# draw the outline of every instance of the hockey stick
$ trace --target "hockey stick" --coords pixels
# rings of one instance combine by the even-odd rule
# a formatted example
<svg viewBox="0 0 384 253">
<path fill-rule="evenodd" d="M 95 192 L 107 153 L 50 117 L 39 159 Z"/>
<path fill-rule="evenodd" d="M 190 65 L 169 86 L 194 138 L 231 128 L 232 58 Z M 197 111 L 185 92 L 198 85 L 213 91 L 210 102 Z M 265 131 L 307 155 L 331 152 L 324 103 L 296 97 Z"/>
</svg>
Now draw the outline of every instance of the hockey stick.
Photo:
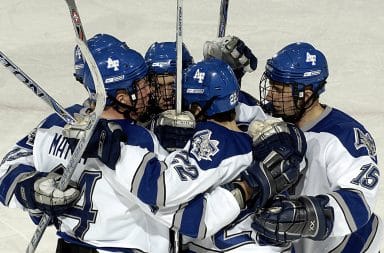
<svg viewBox="0 0 384 253">
<path fill-rule="evenodd" d="M 67 123 L 71 124 L 75 122 L 75 119 L 54 99 L 39 85 L 31 78 L 24 72 L 14 63 L 2 52 L 0 50 L 0 63 L 11 72 L 23 83 L 29 88 L 39 97 L 45 101 L 63 120 Z"/>
<path fill-rule="evenodd" d="M 183 28 L 183 0 L 177 0 L 177 10 L 176 31 L 176 47 L 177 45 L 176 51 L 177 55 L 176 82 L 176 113 L 177 115 L 181 113 L 182 109 L 182 58 Z"/>
<path fill-rule="evenodd" d="M 224 37 L 225 35 L 227 21 L 228 15 L 228 10 L 229 0 L 221 0 L 219 16 L 218 34 L 218 37 Z"/>
<path fill-rule="evenodd" d="M 89 67 L 95 84 L 96 92 L 96 105 L 94 111 L 89 114 L 85 119 L 86 122 L 75 122 L 86 126 L 82 129 L 85 129 L 85 133 L 79 140 L 74 150 L 66 168 L 58 184 L 58 189 L 64 190 L 68 185 L 73 174 L 90 139 L 100 117 L 105 107 L 106 97 L 104 86 L 101 76 L 94 59 L 87 46 L 81 22 L 74 0 L 66 0 L 66 2 L 70 11 L 71 18 L 76 32 L 76 40 Z M 31 253 L 35 252 L 37 246 L 41 239 L 43 234 L 51 219 L 51 216 L 45 214 L 42 218 L 30 242 L 26 251 L 27 253 Z"/>
<path fill-rule="evenodd" d="M 177 115 L 181 114 L 182 108 L 182 55 L 183 33 L 183 0 L 177 0 L 177 9 L 176 32 L 176 53 L 177 57 L 176 62 L 176 114 L 176 122 L 177 120 Z M 174 253 L 179 253 L 179 233 L 176 231 L 174 231 Z"/>
</svg>

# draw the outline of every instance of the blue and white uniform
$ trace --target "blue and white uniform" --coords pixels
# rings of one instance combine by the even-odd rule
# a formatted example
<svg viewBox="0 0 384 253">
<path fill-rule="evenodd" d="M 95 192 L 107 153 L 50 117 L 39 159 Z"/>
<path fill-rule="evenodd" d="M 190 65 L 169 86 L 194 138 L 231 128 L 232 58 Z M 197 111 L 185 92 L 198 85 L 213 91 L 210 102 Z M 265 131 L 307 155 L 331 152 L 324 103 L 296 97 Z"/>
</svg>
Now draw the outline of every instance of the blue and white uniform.
<svg viewBox="0 0 384 253">
<path fill-rule="evenodd" d="M 161 162 L 157 159 L 163 159 L 167 154 L 161 147 L 152 133 L 141 127 L 127 120 L 115 120 L 128 135 L 128 142 L 122 145 L 122 154 L 115 171 L 108 168 L 97 159 L 91 158 L 81 160 L 72 178 L 79 186 L 81 193 L 81 199 L 64 215 L 59 217 L 58 230 L 58 235 L 67 241 L 108 251 L 130 252 L 135 249 L 141 252 L 169 252 L 169 227 L 178 227 L 190 236 L 205 236 L 213 233 L 234 219 L 240 211 L 237 202 L 229 191 L 219 188 L 201 194 L 192 200 L 195 195 L 189 196 L 183 192 L 181 187 L 176 191 L 169 190 L 174 196 L 169 195 L 169 199 L 180 200 L 182 204 L 191 199 L 190 203 L 177 206 L 178 212 L 171 212 L 175 210 L 156 211 L 156 203 L 152 203 L 154 195 L 147 191 L 146 187 L 157 188 L 143 183 L 144 188 L 138 187 L 133 191 L 120 193 L 119 184 L 115 185 L 111 180 L 121 182 L 143 170 L 159 174 Z M 0 200 L 5 206 L 22 208 L 14 196 L 13 191 L 18 177 L 34 168 L 39 171 L 48 172 L 67 166 L 71 153 L 67 140 L 62 134 L 63 121 L 56 115 L 51 115 L 31 134 L 20 141 L 6 156 L 3 160 L 0 169 Z M 219 203 L 226 209 L 218 215 L 216 207 Z M 74 106 L 68 110 L 72 113 L 80 111 L 81 106 Z M 131 183 L 123 187 L 135 187 L 137 175 Z M 176 180 L 180 181 L 181 177 L 175 172 Z M 113 173 L 116 178 L 108 177 L 109 173 Z M 154 205 L 149 205 L 140 201 L 141 199 Z M 197 217 L 196 222 L 191 217 Z M 170 178 L 166 177 L 165 183 Z"/>
<path fill-rule="evenodd" d="M 141 150 L 139 157 L 144 159 L 132 159 L 132 148 L 126 145 L 122 147 L 122 155 L 114 171 L 109 170 L 107 177 L 121 194 L 126 195 L 130 192 L 152 208 L 156 216 L 169 212 L 176 213 L 171 224 L 183 234 L 191 235 L 196 238 L 203 238 L 216 232 L 225 225 L 230 223 L 239 213 L 239 207 L 232 210 L 224 209 L 228 205 L 226 200 L 215 202 L 223 208 L 217 213 L 217 207 L 207 202 L 206 197 L 219 191 L 231 193 L 217 186 L 234 180 L 252 161 L 252 140 L 246 133 L 234 131 L 215 123 L 209 121 L 197 123 L 196 132 L 191 140 L 190 139 L 184 149 L 171 153 L 166 159 L 164 163 L 160 162 L 145 150 Z M 208 216 L 211 212 L 220 217 L 227 213 L 231 213 L 231 220 L 227 219 L 227 223 L 218 223 L 217 219 Z M 125 165 L 130 164 L 135 164 L 136 170 L 130 169 Z M 189 201 L 188 205 L 180 205 Z M 197 195 L 199 196 L 192 200 Z"/>
<path fill-rule="evenodd" d="M 241 90 L 240 89 L 239 96 L 239 102 L 237 106 L 235 107 L 236 113 L 236 121 L 239 126 L 239 127 L 244 126 L 248 126 L 250 122 L 254 120 L 258 120 L 263 121 L 271 117 L 264 112 L 259 103 L 258 100 L 246 92 Z"/>
<path fill-rule="evenodd" d="M 374 206 L 377 200 L 380 173 L 377 165 L 376 148 L 373 138 L 361 124 L 346 114 L 334 108 L 326 107 L 319 120 L 303 128 L 307 141 L 307 147 L 308 169 L 296 189 L 295 195 L 313 195 L 325 194 L 330 197 L 329 205 L 333 207 L 335 216 L 334 225 L 331 235 L 325 241 L 316 241 L 309 239 L 300 239 L 294 243 L 294 252 L 378 252 L 380 244 L 384 234 L 383 225 L 379 217 L 373 213 Z"/>
<path fill-rule="evenodd" d="M 247 209 L 243 209 L 237 218 L 229 225 L 219 231 L 214 235 L 205 239 L 199 240 L 185 236 L 183 238 L 183 245 L 185 252 L 196 253 L 211 252 L 252 253 L 256 253 L 260 252 L 267 253 L 281 252 L 287 248 L 268 246 L 260 246 L 256 240 L 256 234 L 251 227 L 253 210 Z M 272 117 L 264 113 L 256 99 L 249 94 L 243 91 L 240 91 L 239 96 L 239 104 L 235 107 L 236 113 L 236 121 L 240 128 L 247 129 L 249 124 L 252 120 L 256 120 L 263 121 Z"/>
</svg>

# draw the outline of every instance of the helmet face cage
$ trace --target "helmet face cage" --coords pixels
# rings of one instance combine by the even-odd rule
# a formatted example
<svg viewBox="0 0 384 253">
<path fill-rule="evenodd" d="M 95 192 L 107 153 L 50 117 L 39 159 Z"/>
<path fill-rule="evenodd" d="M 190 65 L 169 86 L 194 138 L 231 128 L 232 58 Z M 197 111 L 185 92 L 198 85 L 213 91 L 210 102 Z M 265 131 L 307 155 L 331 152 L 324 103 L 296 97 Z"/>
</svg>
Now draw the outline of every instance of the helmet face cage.
<svg viewBox="0 0 384 253">
<path fill-rule="evenodd" d="M 132 112 L 133 116 L 129 117 L 135 120 L 141 121 L 145 121 L 147 116 L 149 106 L 149 102 L 151 94 L 150 85 L 148 81 L 147 77 L 145 77 L 139 80 L 133 82 L 134 91 L 133 93 L 127 92 L 129 95 L 131 100 L 132 108 L 130 111 Z"/>
<path fill-rule="evenodd" d="M 149 69 L 149 79 L 151 86 L 152 95 L 150 103 L 152 108 L 150 110 L 154 113 L 158 113 L 175 108 L 176 100 L 176 86 L 175 82 L 176 68 L 176 61 L 177 55 L 175 42 L 154 42 L 148 49 L 145 55 L 145 59 Z M 184 44 L 182 46 L 182 69 L 184 70 L 193 63 L 193 58 Z"/>
<path fill-rule="evenodd" d="M 176 91 L 175 76 L 166 74 L 159 74 L 151 73 L 149 76 L 149 80 L 151 87 L 151 91 L 152 97 L 151 101 L 153 108 L 157 113 L 162 112 L 166 110 L 174 109 L 176 102 Z"/>
<path fill-rule="evenodd" d="M 299 88 L 301 86 L 298 84 L 286 84 L 275 82 L 267 77 L 268 76 L 264 73 L 262 77 L 259 85 L 260 97 L 260 102 L 266 109 L 269 112 L 275 117 L 279 117 L 283 118 L 286 122 L 295 122 L 300 119 L 306 108 L 308 104 L 304 100 L 304 91 Z"/>
</svg>

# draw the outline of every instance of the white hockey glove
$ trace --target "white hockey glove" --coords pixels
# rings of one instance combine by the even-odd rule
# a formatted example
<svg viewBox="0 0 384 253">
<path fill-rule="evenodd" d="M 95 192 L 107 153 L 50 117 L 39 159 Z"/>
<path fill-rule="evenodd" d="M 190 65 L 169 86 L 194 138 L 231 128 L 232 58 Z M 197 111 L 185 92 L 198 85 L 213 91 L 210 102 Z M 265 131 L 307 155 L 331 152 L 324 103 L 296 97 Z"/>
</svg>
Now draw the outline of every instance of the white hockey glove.
<svg viewBox="0 0 384 253">
<path fill-rule="evenodd" d="M 299 180 L 301 173 L 306 167 L 306 161 L 305 157 L 306 147 L 306 140 L 302 131 L 292 124 L 279 121 L 281 122 L 269 123 L 265 124 L 260 130 L 252 124 L 249 131 L 253 132 L 253 156 L 254 160 L 250 166 L 240 175 L 255 191 L 251 204 L 256 208 L 263 207 L 273 196 L 286 190 L 295 184 Z"/>
<path fill-rule="evenodd" d="M 277 196 L 267 208 L 261 209 L 255 214 L 252 228 L 260 234 L 259 236 L 263 241 L 278 242 L 282 243 L 291 241 L 302 238 L 310 238 L 314 240 L 324 240 L 328 237 L 332 230 L 334 221 L 334 215 L 333 208 L 327 205 L 329 201 L 329 197 L 325 195 L 320 195 L 316 196 L 302 196 L 295 198 L 293 197 Z"/>
<path fill-rule="evenodd" d="M 62 176 L 54 172 L 48 173 L 33 171 L 22 176 L 18 181 L 15 187 L 14 193 L 18 201 L 27 209 L 36 209 L 53 216 L 58 216 L 62 214 L 76 202 L 80 194 L 79 190 L 75 188 L 75 185 L 68 186 L 66 190 L 62 191 L 57 188 L 57 184 Z"/>
<path fill-rule="evenodd" d="M 173 151 L 175 150 L 184 148 L 187 142 L 193 135 L 195 131 L 196 122 L 194 117 L 191 112 L 187 111 L 180 112 L 182 114 L 176 115 L 176 110 L 168 110 L 161 113 L 151 122 L 151 131 L 155 133 L 159 140 L 161 145 L 169 151 Z"/>
<path fill-rule="evenodd" d="M 203 47 L 203 54 L 205 59 L 212 57 L 222 60 L 231 66 L 235 73 L 238 80 L 243 76 L 245 72 L 252 72 L 256 70 L 258 61 L 256 56 L 252 52 L 245 44 L 242 40 L 235 36 L 226 36 L 213 41 L 206 41 Z"/>
</svg>

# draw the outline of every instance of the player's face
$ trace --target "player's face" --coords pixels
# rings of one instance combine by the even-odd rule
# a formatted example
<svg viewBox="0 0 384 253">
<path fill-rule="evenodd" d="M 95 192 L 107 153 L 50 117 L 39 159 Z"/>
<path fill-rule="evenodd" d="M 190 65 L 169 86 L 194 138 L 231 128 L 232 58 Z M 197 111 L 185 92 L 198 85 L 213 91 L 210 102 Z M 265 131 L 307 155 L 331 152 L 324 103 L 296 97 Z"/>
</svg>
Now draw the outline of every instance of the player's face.
<svg viewBox="0 0 384 253">
<path fill-rule="evenodd" d="M 293 96 L 292 90 L 292 86 L 290 85 L 279 83 L 269 80 L 269 84 L 267 88 L 267 92 L 266 99 L 267 101 L 272 103 L 273 105 L 274 113 L 278 115 L 283 115 L 290 116 L 295 114 L 297 110 Z"/>
<path fill-rule="evenodd" d="M 175 76 L 173 75 L 157 75 L 155 78 L 155 83 L 152 87 L 152 91 L 155 95 L 157 106 L 163 111 L 170 109 L 174 109 L 175 105 Z"/>
</svg>

